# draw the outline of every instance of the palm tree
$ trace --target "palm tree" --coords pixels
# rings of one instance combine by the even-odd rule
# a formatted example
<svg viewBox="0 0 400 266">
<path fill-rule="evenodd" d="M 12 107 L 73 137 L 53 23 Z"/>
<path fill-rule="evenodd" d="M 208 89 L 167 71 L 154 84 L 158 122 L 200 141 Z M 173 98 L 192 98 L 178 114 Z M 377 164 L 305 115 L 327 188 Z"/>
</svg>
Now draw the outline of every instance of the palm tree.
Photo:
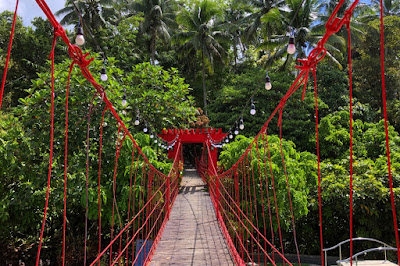
<svg viewBox="0 0 400 266">
<path fill-rule="evenodd" d="M 267 36 L 271 35 L 273 31 L 273 25 L 277 23 L 279 24 L 280 18 L 280 11 L 284 11 L 286 9 L 286 5 L 284 0 L 250 0 L 249 3 L 251 7 L 253 7 L 254 12 L 243 19 L 243 22 L 248 23 L 248 25 L 244 33 L 246 40 L 249 42 L 257 43 L 263 36 L 259 34 L 259 29 L 263 28 L 266 32 Z M 263 21 L 266 22 L 263 26 Z"/>
<path fill-rule="evenodd" d="M 241 0 L 232 0 L 228 5 L 225 11 L 225 21 L 221 25 L 228 33 L 230 38 L 233 43 L 234 62 L 235 70 L 237 66 L 238 51 L 238 47 L 243 47 L 243 44 L 241 38 L 243 34 L 244 29 L 244 25 L 243 20 L 247 12 L 251 12 L 250 6 L 246 4 Z M 243 48 L 242 51 L 243 54 Z"/>
<path fill-rule="evenodd" d="M 208 0 L 204 0 L 196 3 L 192 9 L 185 9 L 180 12 L 177 17 L 177 20 L 183 30 L 176 35 L 177 40 L 182 44 L 181 49 L 188 54 L 194 51 L 200 54 L 202 66 L 202 73 L 203 95 L 204 109 L 207 115 L 207 95 L 205 83 L 205 79 L 206 63 L 212 70 L 214 59 L 218 59 L 223 60 L 227 54 L 226 50 L 222 47 L 222 42 L 227 39 L 225 33 L 217 30 L 217 25 L 218 17 L 222 14 L 221 9 L 215 2 Z"/>
<path fill-rule="evenodd" d="M 91 30 L 96 32 L 98 30 L 103 26 L 106 25 L 106 19 L 110 18 L 114 12 L 112 5 L 114 1 L 112 0 L 66 0 L 65 7 L 59 10 L 54 14 L 57 16 L 63 16 L 60 22 L 61 25 L 66 25 L 77 24 L 80 18 L 76 11 L 80 11 L 82 17 L 82 21 L 86 27 L 90 27 Z"/>
<path fill-rule="evenodd" d="M 371 16 L 374 12 L 372 7 L 370 5 L 361 3 L 357 5 L 353 13 L 353 16 L 350 22 L 350 27 L 352 39 L 352 46 L 358 46 L 360 43 L 367 27 L 369 27 L 367 22 L 371 20 Z M 336 34 L 332 35 L 327 44 L 328 51 L 327 56 L 341 68 L 341 63 L 339 63 L 339 54 L 344 54 L 347 50 L 348 33 L 345 27 L 342 27 Z M 320 11 L 318 17 L 319 23 L 313 26 L 312 31 L 315 32 L 325 32 L 325 24 L 336 7 L 337 3 L 335 0 L 328 0 L 323 2 L 317 7 Z M 337 16 L 339 17 L 343 17 L 345 12 L 350 6 L 352 3 L 348 1 L 345 1 L 338 11 Z M 347 61 L 347 57 L 343 56 L 342 63 Z"/>
<path fill-rule="evenodd" d="M 335 1 L 326 1 L 321 4 L 320 1 L 314 0 L 288 0 L 287 3 L 288 11 L 281 12 L 283 24 L 283 34 L 277 34 L 272 36 L 270 40 L 266 40 L 260 47 L 264 49 L 268 49 L 273 50 L 271 54 L 262 59 L 264 61 L 269 65 L 286 55 L 286 59 L 282 67 L 283 69 L 287 67 L 293 58 L 286 52 L 288 40 L 288 26 L 293 27 L 296 39 L 296 54 L 297 58 L 302 58 L 306 56 L 306 51 L 314 48 L 322 37 L 325 31 L 325 24 L 331 13 L 336 6 Z M 327 49 L 327 57 L 340 68 L 342 68 L 340 61 L 342 58 L 342 52 L 345 47 L 345 35 L 336 34 L 331 36 L 325 46 Z M 324 13 L 319 12 L 317 11 L 323 9 Z M 343 12 L 347 6 L 343 8 Z M 354 31 L 358 31 L 357 27 Z"/>
<path fill-rule="evenodd" d="M 383 0 L 383 15 L 386 16 L 400 16 L 400 0 Z M 377 14 L 379 14 L 380 6 L 380 1 L 376 0 L 371 1 L 374 3 L 374 9 L 377 10 Z"/>
<path fill-rule="evenodd" d="M 134 11 L 138 12 L 143 14 L 144 18 L 140 25 L 138 38 L 139 37 L 146 33 L 150 36 L 151 64 L 155 64 L 156 45 L 157 39 L 161 37 L 167 43 L 170 39 L 170 26 L 173 26 L 175 23 L 175 16 L 173 10 L 174 5 L 176 1 L 168 0 L 143 0 L 140 2 L 134 3 L 133 6 Z"/>
</svg>

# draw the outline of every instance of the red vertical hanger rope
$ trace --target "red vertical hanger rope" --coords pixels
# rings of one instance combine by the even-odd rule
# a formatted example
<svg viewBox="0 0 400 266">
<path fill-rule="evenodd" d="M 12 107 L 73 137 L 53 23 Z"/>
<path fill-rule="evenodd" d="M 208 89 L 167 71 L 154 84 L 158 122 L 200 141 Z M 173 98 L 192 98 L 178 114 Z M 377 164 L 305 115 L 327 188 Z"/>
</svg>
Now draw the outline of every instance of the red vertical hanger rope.
<svg viewBox="0 0 400 266">
<path fill-rule="evenodd" d="M 292 225 L 293 229 L 293 235 L 297 256 L 298 262 L 300 266 L 301 266 L 300 256 L 297 241 L 296 231 L 295 224 L 293 209 L 293 205 L 292 203 L 290 190 L 290 186 L 287 173 L 286 165 L 284 157 L 282 142 L 282 119 L 279 125 L 279 130 L 280 146 L 280 150 L 282 161 L 283 168 L 286 181 L 288 196 L 290 209 Z"/>
<path fill-rule="evenodd" d="M 114 174 L 112 175 L 116 176 L 117 161 L 118 155 L 119 142 L 119 138 L 121 130 L 121 127 L 118 125 L 117 141 L 116 146 L 115 162 L 114 169 Z M 114 227 L 114 217 L 115 205 L 115 201 L 113 200 L 112 210 L 111 227 L 111 239 L 113 239 Z M 113 255 L 112 253 L 113 245 L 111 245 L 110 250 L 109 257 L 109 264 L 111 264 Z M 115 193 L 115 189 L 116 185 L 115 183 L 115 179 L 113 176 L 113 196 Z"/>
<path fill-rule="evenodd" d="M 135 169 L 135 174 L 133 184 L 133 192 L 134 198 L 133 196 L 132 211 L 132 216 L 134 216 L 136 207 L 136 195 L 135 191 L 137 176 L 137 171 L 139 167 L 139 156 L 137 156 L 137 159 Z M 134 259 L 134 242 L 132 241 L 132 262 Z M 135 224 L 133 224 L 133 226 L 132 239 L 134 239 L 134 236 L 136 232 L 135 228 Z"/>
<path fill-rule="evenodd" d="M 320 157 L 319 136 L 319 131 L 318 127 L 319 127 L 318 107 L 317 86 L 316 66 L 314 66 L 312 71 L 314 79 L 314 85 L 315 107 L 315 120 L 316 126 L 315 124 L 316 132 L 316 139 L 317 157 L 318 189 L 319 213 L 319 219 L 320 237 L 320 241 L 321 261 L 321 265 L 324 265 L 323 241 L 323 237 L 322 216 L 322 208 L 321 187 L 321 182 L 320 161 Z"/>
<path fill-rule="evenodd" d="M 269 185 L 268 178 L 267 163 L 266 159 L 267 155 L 265 142 L 266 134 L 263 134 L 262 137 L 263 142 L 264 166 L 265 182 L 267 197 L 267 203 L 269 214 L 269 218 L 271 235 L 271 239 L 272 245 L 276 246 L 275 245 L 274 234 L 272 219 L 272 214 L 269 195 Z M 275 261 L 275 254 L 273 250 L 272 252 L 272 259 L 274 263 Z"/>
<path fill-rule="evenodd" d="M 87 258 L 87 246 L 88 226 L 88 210 L 89 212 L 88 205 L 89 205 L 88 201 L 88 197 L 89 177 L 89 164 L 90 134 L 90 122 L 93 105 L 93 101 L 97 94 L 95 94 L 95 95 L 92 99 L 91 103 L 89 107 L 87 123 L 86 145 L 86 163 L 85 184 L 85 193 L 86 197 L 85 202 L 85 229 L 84 250 L 84 266 L 86 266 Z"/>
<path fill-rule="evenodd" d="M 274 201 L 275 205 L 275 211 L 277 220 L 279 237 L 282 253 L 283 256 L 284 254 L 284 249 L 282 235 L 280 223 L 279 214 L 279 209 L 278 209 L 276 193 L 274 178 L 273 173 L 272 163 L 269 144 L 267 131 L 265 131 L 267 148 L 268 158 L 269 162 L 269 166 L 271 177 L 271 182 L 273 190 Z"/>
<path fill-rule="evenodd" d="M 134 184 L 132 184 L 133 171 L 135 159 L 135 148 L 133 148 L 132 151 L 132 155 L 130 173 L 130 183 L 129 196 L 128 207 L 127 222 L 129 222 L 130 215 L 130 211 L 132 192 L 132 186 L 134 186 Z M 125 258 L 126 262 L 126 266 L 127 265 L 129 260 L 128 255 L 128 249 L 127 249 Z M 127 230 L 127 243 L 129 240 L 129 227 Z"/>
<path fill-rule="evenodd" d="M 349 217 L 350 223 L 350 265 L 352 265 L 353 247 L 353 191 L 353 119 L 352 96 L 352 74 L 351 51 L 351 41 L 350 20 L 346 24 L 348 36 L 348 50 L 349 72 L 349 101 L 350 111 L 349 109 L 350 117 L 350 129 L 349 127 L 350 134 L 350 179 L 349 183 L 350 187 L 350 194 L 349 199 L 350 203 L 350 219 Z"/>
<path fill-rule="evenodd" d="M 36 266 L 38 266 L 40 262 L 40 254 L 42 245 L 44 229 L 45 228 L 46 218 L 48 206 L 50 189 L 51 173 L 52 169 L 53 153 L 54 130 L 54 52 L 56 44 L 57 38 L 56 33 L 53 38 L 52 49 L 50 54 L 51 64 L 51 108 L 50 112 L 51 116 L 50 129 L 50 140 L 49 163 L 48 176 L 47 183 L 46 196 L 45 205 L 42 224 L 40 234 L 38 249 L 36 259 Z"/>
<path fill-rule="evenodd" d="M 67 197 L 67 181 L 68 159 L 68 101 L 69 97 L 70 79 L 73 68 L 75 63 L 71 63 L 68 75 L 67 82 L 66 90 L 65 111 L 65 136 L 64 157 L 64 199 L 63 220 L 63 237 L 62 258 L 62 265 L 64 266 L 65 264 L 65 257 L 66 235 L 66 219 Z"/>
<path fill-rule="evenodd" d="M 102 253 L 101 252 L 101 167 L 102 147 L 102 142 L 103 132 L 104 120 L 105 114 L 108 108 L 107 109 L 107 105 L 103 110 L 102 115 L 100 127 L 99 147 L 99 158 L 98 181 L 98 207 L 99 227 L 99 233 L 98 231 L 99 237 L 99 241 L 98 254 Z M 100 266 L 100 262 L 99 260 L 98 265 Z"/>
<path fill-rule="evenodd" d="M 17 12 L 19 1 L 20 0 L 17 0 L 16 3 L 15 11 L 14 12 L 13 19 L 10 36 L 7 54 L 7 57 L 5 63 L 2 81 L 0 92 L 0 109 L 1 111 L 3 97 L 5 85 L 7 74 L 8 66 L 10 58 L 12 46 L 13 39 L 15 28 L 16 20 L 17 16 Z"/>
<path fill-rule="evenodd" d="M 116 181 L 118 164 L 118 160 L 121 148 L 126 135 L 124 133 L 122 139 L 120 140 L 121 127 L 119 124 L 118 129 L 117 138 L 116 151 L 114 168 L 113 181 L 113 205 L 112 210 L 111 231 L 111 239 L 113 239 L 114 227 L 114 218 L 115 210 L 117 211 L 117 215 L 119 220 L 120 229 L 122 227 L 121 224 L 121 219 L 119 213 L 115 193 L 116 195 Z M 112 257 L 112 247 L 111 245 L 110 252 L 110 263 L 111 265 Z M 119 245 L 119 251 L 121 247 Z"/>
<path fill-rule="evenodd" d="M 259 144 L 258 145 L 259 140 L 255 143 L 257 143 L 256 147 L 257 155 L 257 161 L 259 176 L 258 174 L 259 179 L 259 183 L 261 196 L 261 201 L 262 213 L 264 232 L 264 237 L 267 237 L 267 229 L 265 219 L 264 195 L 263 188 L 262 176 L 261 163 L 260 157 Z M 265 260 L 264 262 L 266 266 L 267 264 L 267 260 L 265 255 Z M 265 241 L 264 244 L 264 249 L 267 250 Z M 265 167 L 264 167 L 265 169 L 267 168 Z"/>
<path fill-rule="evenodd" d="M 390 151 L 389 138 L 388 127 L 387 108 L 386 95 L 385 72 L 384 64 L 385 60 L 384 51 L 385 51 L 384 42 L 384 33 L 383 6 L 383 2 L 384 1 L 380 0 L 380 45 L 381 67 L 382 93 L 383 109 L 385 126 L 385 130 L 386 150 L 388 170 L 390 191 L 393 220 L 395 236 L 397 251 L 398 263 L 400 263 L 400 246 L 398 229 L 396 209 L 393 188 L 393 181 L 391 169 Z"/>
</svg>

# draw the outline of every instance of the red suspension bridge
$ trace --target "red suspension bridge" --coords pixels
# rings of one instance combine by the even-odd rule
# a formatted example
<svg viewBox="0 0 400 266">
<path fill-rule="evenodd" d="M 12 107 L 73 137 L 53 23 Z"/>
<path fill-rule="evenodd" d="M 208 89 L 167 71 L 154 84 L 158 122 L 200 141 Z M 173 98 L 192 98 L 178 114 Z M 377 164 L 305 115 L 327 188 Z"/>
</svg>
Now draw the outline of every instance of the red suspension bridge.
<svg viewBox="0 0 400 266">
<path fill-rule="evenodd" d="M 326 32 L 315 47 L 306 58 L 298 60 L 298 76 L 253 141 L 233 167 L 225 171 L 218 169 L 216 143 L 220 143 L 226 136 L 221 130 L 210 129 L 192 130 L 167 130 L 158 135 L 173 147 L 169 152 L 169 157 L 174 160 L 168 175 L 163 174 L 152 165 L 138 145 L 109 100 L 103 87 L 98 84 L 87 67 L 94 59 L 83 53 L 79 47 L 71 43 L 63 28 L 56 19 L 44 0 L 35 0 L 54 27 L 53 47 L 50 53 L 52 78 L 51 89 L 50 151 L 46 199 L 36 259 L 36 266 L 40 263 L 52 177 L 54 126 L 54 49 L 59 38 L 65 43 L 72 61 L 67 82 L 65 109 L 65 157 L 64 172 L 63 245 L 60 265 L 66 265 L 66 224 L 68 168 L 68 104 L 69 82 L 73 67 L 77 65 L 81 70 L 82 74 L 94 87 L 93 97 L 100 97 L 104 105 L 100 127 L 98 163 L 98 248 L 94 259 L 87 256 L 85 236 L 84 264 L 96 265 L 105 264 L 113 265 L 123 263 L 134 265 L 142 265 L 150 263 L 155 253 L 154 263 L 164 264 L 173 255 L 168 241 L 178 238 L 178 231 L 174 231 L 174 224 L 182 222 L 177 211 L 171 216 L 174 211 L 180 209 L 173 204 L 178 196 L 180 185 L 183 196 L 187 191 L 201 189 L 204 197 L 208 193 L 202 190 L 204 184 L 208 187 L 210 198 L 194 198 L 198 207 L 193 208 L 193 219 L 199 219 L 195 211 L 206 212 L 208 216 L 201 218 L 203 222 L 219 224 L 219 229 L 207 234 L 205 226 L 200 226 L 194 230 L 204 230 L 203 238 L 212 237 L 202 244 L 208 246 L 210 264 L 231 264 L 244 265 L 248 263 L 264 264 L 282 262 L 291 266 L 293 263 L 286 258 L 281 228 L 275 180 L 271 162 L 270 137 L 267 132 L 273 117 L 278 117 L 279 141 L 283 172 L 285 177 L 293 237 L 293 242 L 297 252 L 295 262 L 301 264 L 292 203 L 292 198 L 282 143 L 282 129 L 283 111 L 286 102 L 299 88 L 303 89 L 302 98 L 304 98 L 309 80 L 314 85 L 315 101 L 315 121 L 318 163 L 318 181 L 321 264 L 324 264 L 321 200 L 321 177 L 319 163 L 318 114 L 317 91 L 317 64 L 323 59 L 327 52 L 325 45 L 329 37 L 344 27 L 348 33 L 350 97 L 350 181 L 349 185 L 350 201 L 350 257 L 353 257 L 352 178 L 353 173 L 352 122 L 352 98 L 351 39 L 350 25 L 352 14 L 359 0 L 354 1 L 341 17 L 336 16 L 345 1 L 341 0 L 326 23 Z M 113 178 L 111 227 L 105 232 L 102 226 L 102 207 L 101 195 L 103 126 L 105 115 L 111 115 L 116 121 L 118 125 Z M 128 209 L 124 215 L 128 219 L 122 220 L 116 195 L 117 175 L 120 154 L 125 142 L 130 142 L 129 191 Z M 391 169 L 387 118 L 386 111 L 386 96 L 384 64 L 383 21 L 381 10 L 381 67 L 383 106 L 385 121 L 386 146 L 394 232 L 398 261 L 400 261 L 400 250 Z M 196 159 L 196 169 L 204 183 L 199 180 L 182 180 L 183 160 L 182 151 L 184 143 L 203 143 L 202 155 Z M 0 109 L 3 96 L 15 25 L 18 3 L 17 1 L 0 93 Z M 106 244 L 101 236 L 106 233 L 110 235 L 110 241 Z M 273 226 L 273 219 L 278 224 L 277 231 Z M 211 214 L 208 210 L 212 203 L 214 210 Z M 88 209 L 86 208 L 86 232 Z M 216 255 L 216 248 L 222 251 Z M 218 243 L 211 248 L 212 242 Z M 139 186 L 145 189 L 136 190 Z M 169 229 L 163 234 L 165 227 Z M 177 205 L 183 204 L 180 200 Z"/>
</svg>

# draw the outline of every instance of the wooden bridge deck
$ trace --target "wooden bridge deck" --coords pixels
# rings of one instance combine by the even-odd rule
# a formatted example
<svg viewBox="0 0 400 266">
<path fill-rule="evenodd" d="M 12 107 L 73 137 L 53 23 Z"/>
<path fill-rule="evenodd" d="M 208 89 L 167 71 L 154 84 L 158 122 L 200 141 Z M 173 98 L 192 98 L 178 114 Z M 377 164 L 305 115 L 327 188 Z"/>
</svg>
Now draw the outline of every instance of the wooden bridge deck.
<svg viewBox="0 0 400 266">
<path fill-rule="evenodd" d="M 217 221 L 215 213 L 210 197 L 202 180 L 198 175 L 195 169 L 186 169 L 183 176 L 182 185 L 171 212 L 170 217 L 154 255 L 150 264 L 154 266 L 161 265 L 235 265 L 229 251 L 228 247 Z"/>
</svg>

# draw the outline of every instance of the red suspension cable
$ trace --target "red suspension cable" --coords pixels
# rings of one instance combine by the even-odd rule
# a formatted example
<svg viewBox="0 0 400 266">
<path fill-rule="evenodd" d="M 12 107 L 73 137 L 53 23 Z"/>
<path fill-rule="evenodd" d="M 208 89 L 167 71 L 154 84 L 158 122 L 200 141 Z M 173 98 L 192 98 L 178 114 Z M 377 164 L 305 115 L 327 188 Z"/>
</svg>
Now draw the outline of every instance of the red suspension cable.
<svg viewBox="0 0 400 266">
<path fill-rule="evenodd" d="M 390 191 L 391 201 L 393 220 L 395 235 L 397 250 L 398 263 L 400 263 L 400 246 L 398 229 L 396 209 L 393 188 L 393 181 L 391 169 L 390 151 L 389 142 L 388 124 L 387 113 L 386 91 L 385 78 L 385 72 L 384 63 L 385 59 L 384 54 L 385 49 L 384 44 L 384 32 L 383 9 L 383 2 L 384 1 L 380 0 L 380 45 L 381 67 L 382 90 L 383 108 L 385 126 L 385 130 L 386 150 L 388 170 Z"/>
<path fill-rule="evenodd" d="M 11 31 L 8 48 L 7 56 L 4 69 L 2 82 L 0 92 L 0 109 L 1 111 L 3 97 L 5 85 L 7 74 L 8 66 L 10 58 L 12 45 L 15 28 L 15 25 L 17 16 L 17 12 L 19 1 L 20 0 L 17 0 L 14 14 L 13 19 Z"/>
</svg>

